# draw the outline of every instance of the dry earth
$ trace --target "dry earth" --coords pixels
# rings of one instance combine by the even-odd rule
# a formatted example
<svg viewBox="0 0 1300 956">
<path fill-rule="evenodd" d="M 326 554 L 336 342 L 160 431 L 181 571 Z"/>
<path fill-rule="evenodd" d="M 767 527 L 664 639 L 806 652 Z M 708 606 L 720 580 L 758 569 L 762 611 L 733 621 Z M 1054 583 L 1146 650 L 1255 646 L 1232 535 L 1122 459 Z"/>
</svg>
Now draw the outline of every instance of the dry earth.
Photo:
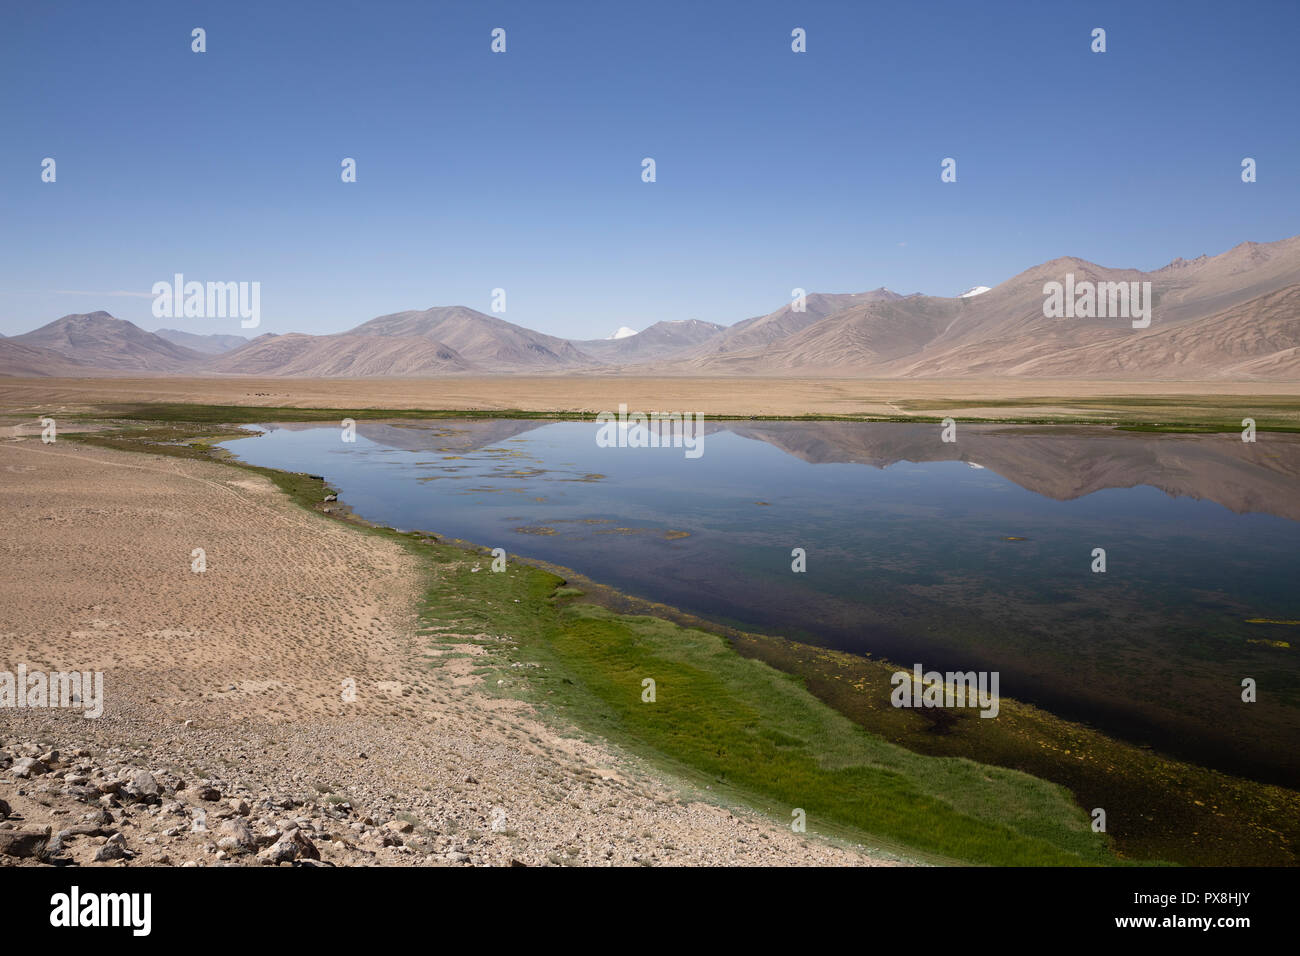
<svg viewBox="0 0 1300 956">
<path fill-rule="evenodd" d="M 1295 397 L 1298 383 L 1174 381 L 1159 382 L 997 379 L 907 380 L 832 378 L 715 378 L 564 375 L 556 376 L 451 377 L 435 379 L 181 378 L 150 377 L 61 379 L 0 378 L 0 406 L 21 413 L 45 412 L 58 405 L 70 413 L 100 403 L 170 402 L 267 406 L 397 409 L 571 411 L 616 410 L 620 402 L 640 411 L 686 411 L 714 415 L 856 415 L 901 416 L 912 414 L 987 417 L 1023 414 L 1015 400 L 1058 396 L 1059 405 L 1034 409 L 1041 415 L 1074 415 L 1080 410 L 1071 400 L 1122 396 L 1156 398 L 1206 395 Z M 944 406 L 944 401 L 980 401 L 980 408 Z M 908 410 L 907 402 L 922 403 L 924 411 Z"/>
<path fill-rule="evenodd" d="M 880 864 L 884 858 L 796 833 L 760 815 L 696 801 L 621 751 L 562 735 L 541 722 L 528 705 L 482 693 L 468 657 L 431 670 L 420 665 L 431 649 L 417 635 L 413 610 L 425 572 L 401 546 L 300 510 L 265 480 L 213 463 L 131 454 L 58 442 L 47 446 L 32 436 L 0 439 L 0 515 L 5 573 L 0 578 L 0 670 L 104 671 L 104 716 L 87 720 L 74 710 L 0 708 L 0 864 L 31 865 L 62 859 L 84 864 L 211 865 L 223 863 L 444 864 Z M 190 570 L 195 547 L 206 550 L 207 571 Z M 344 703 L 341 686 L 355 680 L 356 701 Z"/>
</svg>

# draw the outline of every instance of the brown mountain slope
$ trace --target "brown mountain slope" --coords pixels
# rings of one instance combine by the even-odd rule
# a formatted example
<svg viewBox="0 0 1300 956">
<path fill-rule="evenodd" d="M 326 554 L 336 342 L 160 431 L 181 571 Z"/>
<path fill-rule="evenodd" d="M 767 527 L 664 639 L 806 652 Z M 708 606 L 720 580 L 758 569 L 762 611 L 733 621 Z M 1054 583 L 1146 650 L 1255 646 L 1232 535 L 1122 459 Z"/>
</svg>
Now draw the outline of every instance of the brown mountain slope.
<svg viewBox="0 0 1300 956">
<path fill-rule="evenodd" d="M 156 329 L 154 334 L 173 343 L 207 355 L 223 354 L 246 344 L 250 341 L 246 336 L 231 334 L 202 334 L 173 329 Z"/>
<path fill-rule="evenodd" d="M 93 374 L 93 369 L 56 351 L 23 344 L 8 338 L 0 338 L 0 376 L 11 377 L 73 377 Z"/>
<path fill-rule="evenodd" d="M 727 353 L 698 356 L 681 364 L 684 369 L 710 373 L 743 374 L 782 374 L 794 371 L 854 374 L 860 370 L 879 368 L 884 363 L 902 356 L 913 355 L 951 323 L 960 310 L 962 300 L 919 296 L 868 301 L 835 313 L 782 340 L 764 346 Z"/>
<path fill-rule="evenodd" d="M 377 376 L 408 377 L 446 374 L 473 370 L 474 366 L 447 345 L 423 338 L 363 336 L 350 333 L 327 336 L 316 336 L 293 333 L 284 335 L 264 335 L 246 345 L 210 361 L 208 371 L 244 375 L 277 375 L 307 377 L 360 377 Z"/>
<path fill-rule="evenodd" d="M 68 315 L 35 330 L 13 338 L 7 341 L 54 351 L 85 365 L 104 370 L 131 370 L 165 372 L 193 372 L 204 363 L 205 356 L 139 328 L 131 322 L 115 318 L 107 312 L 98 311 L 93 313 Z"/>
<path fill-rule="evenodd" d="M 1216 315 L 1227 318 L 1231 309 L 1300 283 L 1300 236 L 1269 244 L 1243 243 L 1215 257 L 1203 256 L 1193 261 L 1177 260 L 1154 272 L 1107 268 L 1075 258 L 1056 259 L 1031 268 L 982 295 L 966 301 L 957 319 L 925 347 L 913 363 L 903 363 L 890 370 L 899 374 L 1043 374 L 1034 362 L 1067 350 L 1113 340 L 1117 344 L 1166 331 L 1174 327 Z M 1047 282 L 1064 282 L 1067 275 L 1093 282 L 1150 282 L 1154 305 L 1149 329 L 1133 329 L 1129 321 L 1113 318 L 1050 318 L 1043 316 L 1044 286 Z M 1101 360 L 1096 366 L 1076 367 L 1072 374 L 1128 373 L 1122 365 Z M 1230 318 L 1239 319 L 1246 313 L 1232 311 Z"/>
<path fill-rule="evenodd" d="M 468 371 L 526 374 L 599 371 L 646 375 L 824 375 L 889 378 L 1002 376 L 1129 379 L 1194 378 L 1294 380 L 1300 377 L 1300 240 L 1299 236 L 1271 243 L 1242 243 L 1219 255 L 1177 260 L 1153 272 L 1108 268 L 1073 257 L 1054 259 L 1025 271 L 981 295 L 969 297 L 902 296 L 883 288 L 860 294 L 809 294 L 800 313 L 791 304 L 724 329 L 705 322 L 661 322 L 628 339 L 577 343 L 530 330 L 462 306 L 400 312 L 375 318 L 340 336 L 266 336 L 213 359 L 101 312 L 66 317 L 6 342 L 58 352 L 92 370 L 320 376 L 416 376 Z M 1069 277 L 1076 282 L 1150 282 L 1153 305 L 1150 327 L 1134 328 L 1127 317 L 1060 318 L 1044 316 L 1044 285 Z M 51 359 L 11 352 L 13 369 L 46 367 Z"/>
<path fill-rule="evenodd" d="M 1300 236 L 1268 244 L 1244 243 L 1220 255 L 1176 262 L 1153 272 L 1107 268 L 1076 258 L 1056 259 L 1023 272 L 986 293 L 972 298 L 896 297 L 836 311 L 791 334 L 725 355 L 717 349 L 697 353 L 671 371 L 758 375 L 796 372 L 889 377 L 963 377 L 996 375 L 1073 377 L 1154 378 L 1188 376 L 1281 378 L 1296 377 L 1296 329 L 1300 322 L 1300 301 L 1293 291 L 1300 283 Z M 1068 274 L 1077 282 L 1150 282 L 1154 302 L 1150 328 L 1134 329 L 1128 318 L 1050 318 L 1044 315 L 1045 283 L 1064 282 Z"/>
<path fill-rule="evenodd" d="M 1001 375 L 1051 377 L 1138 377 L 1146 379 L 1199 377 L 1296 378 L 1300 372 L 1293 351 L 1300 346 L 1300 288 L 1297 284 L 1201 317 L 1167 321 L 1158 301 L 1150 329 L 1134 329 L 1123 321 L 1108 320 L 1100 328 L 1098 320 L 1045 319 L 1024 334 L 967 341 L 941 349 L 934 342 L 918 356 L 897 361 L 879 371 L 904 377 Z M 1181 305 L 1183 315 L 1194 315 L 1205 307 L 1198 301 L 1186 298 Z"/>
<path fill-rule="evenodd" d="M 768 314 L 740 321 L 729 327 L 719 336 L 705 343 L 692 356 L 701 359 L 708 357 L 760 348 L 783 341 L 831 315 L 871 302 L 902 300 L 903 296 L 882 287 L 865 293 L 843 294 L 811 293 L 804 296 L 804 312 L 795 312 L 794 303 L 789 303 Z"/>
<path fill-rule="evenodd" d="M 1042 376 L 1120 372 L 1152 379 L 1171 377 L 1246 378 L 1261 376 L 1300 378 L 1300 284 L 1247 301 L 1201 319 L 1133 333 L 1110 332 L 1100 341 L 1028 359 L 1007 370 L 1008 374 Z"/>
<path fill-rule="evenodd" d="M 451 306 L 396 313 L 372 319 L 351 330 L 348 335 L 375 337 L 415 337 L 429 339 L 450 347 L 466 360 L 486 371 L 544 371 L 589 366 L 596 364 L 569 341 L 533 331 L 462 306 Z"/>
<path fill-rule="evenodd" d="M 575 341 L 574 346 L 584 353 L 599 361 L 611 364 L 628 364 L 645 362 L 677 355 L 716 339 L 726 331 L 728 327 L 695 319 L 657 322 L 636 335 L 618 339 L 610 339 Z"/>
</svg>

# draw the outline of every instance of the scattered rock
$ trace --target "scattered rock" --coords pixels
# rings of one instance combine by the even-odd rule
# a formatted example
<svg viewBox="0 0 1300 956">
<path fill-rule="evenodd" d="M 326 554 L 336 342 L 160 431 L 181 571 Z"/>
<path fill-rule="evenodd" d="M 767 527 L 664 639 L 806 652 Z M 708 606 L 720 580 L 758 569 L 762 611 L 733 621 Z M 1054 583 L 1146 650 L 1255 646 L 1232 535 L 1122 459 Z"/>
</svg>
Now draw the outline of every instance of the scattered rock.
<svg viewBox="0 0 1300 956">
<path fill-rule="evenodd" d="M 35 776 L 39 776 L 48 773 L 49 767 L 41 761 L 32 757 L 21 757 L 14 761 L 10 771 L 14 777 L 25 779 Z"/>
<path fill-rule="evenodd" d="M 283 862 L 292 862 L 297 856 L 298 849 L 295 845 L 278 842 L 257 854 L 258 859 L 269 865 L 277 865 Z"/>
<path fill-rule="evenodd" d="M 114 842 L 111 840 L 98 848 L 93 857 L 95 862 L 106 862 L 125 858 L 127 854 L 125 847 L 121 842 Z"/>
<path fill-rule="evenodd" d="M 283 834 L 276 843 L 259 853 L 258 858 L 268 864 L 274 865 L 283 862 L 290 862 L 301 859 L 320 860 L 319 850 L 299 829 L 295 828 Z"/>
<path fill-rule="evenodd" d="M 140 770 L 131 777 L 129 788 L 132 795 L 143 802 L 148 803 L 155 803 L 160 801 L 161 790 L 155 778 L 148 771 Z"/>
<path fill-rule="evenodd" d="M 295 828 L 288 831 L 280 839 L 280 843 L 290 842 L 298 847 L 298 856 L 306 858 L 320 860 L 320 854 L 313 842 L 299 829 Z"/>
<path fill-rule="evenodd" d="M 230 852 L 239 853 L 253 852 L 258 848 L 258 840 L 246 822 L 241 817 L 236 817 L 223 821 L 217 831 L 219 836 L 218 846 Z"/>
<path fill-rule="evenodd" d="M 23 858 L 39 857 L 43 855 L 49 841 L 49 835 L 48 830 L 0 830 L 0 856 Z"/>
</svg>

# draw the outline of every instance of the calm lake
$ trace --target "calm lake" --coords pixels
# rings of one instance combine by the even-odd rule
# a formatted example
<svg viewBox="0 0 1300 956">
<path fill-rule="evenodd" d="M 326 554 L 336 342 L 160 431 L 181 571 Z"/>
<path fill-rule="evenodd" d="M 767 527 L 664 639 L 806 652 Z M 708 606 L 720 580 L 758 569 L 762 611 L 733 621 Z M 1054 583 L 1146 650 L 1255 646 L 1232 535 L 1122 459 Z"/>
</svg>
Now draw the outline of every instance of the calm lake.
<svg viewBox="0 0 1300 956">
<path fill-rule="evenodd" d="M 251 464 L 324 475 L 357 514 L 380 524 L 441 534 L 563 565 L 602 583 L 724 623 L 925 668 L 999 670 L 1002 694 L 1203 764 L 1295 787 L 1300 780 L 1300 440 L 1262 432 L 1252 445 L 1236 435 L 1150 435 L 1084 427 L 961 426 L 955 443 L 941 442 L 939 425 L 777 422 L 708 422 L 699 458 L 688 458 L 682 448 L 599 447 L 596 423 L 441 420 L 358 423 L 355 443 L 343 442 L 339 426 L 261 424 L 262 436 L 225 442 L 224 447 Z M 1258 703 L 1242 703 L 1242 679 L 1257 681 Z M 796 547 L 806 552 L 806 572 L 792 571 Z M 1093 572 L 1097 548 L 1105 550 L 1105 573 Z"/>
</svg>

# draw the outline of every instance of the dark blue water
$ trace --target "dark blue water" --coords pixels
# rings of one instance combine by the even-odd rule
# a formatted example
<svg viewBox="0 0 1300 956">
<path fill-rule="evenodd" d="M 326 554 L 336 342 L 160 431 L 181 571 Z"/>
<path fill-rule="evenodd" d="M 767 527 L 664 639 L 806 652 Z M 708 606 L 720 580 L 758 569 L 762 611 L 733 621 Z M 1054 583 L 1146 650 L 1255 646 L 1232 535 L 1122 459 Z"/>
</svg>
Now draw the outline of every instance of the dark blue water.
<svg viewBox="0 0 1300 956">
<path fill-rule="evenodd" d="M 1298 625 L 1300 611 L 1300 443 L 1269 436 L 1250 446 L 1233 436 L 1150 436 L 1109 431 L 966 426 L 955 445 L 940 442 L 938 426 L 840 423 L 710 423 L 700 458 L 688 459 L 681 448 L 601 448 L 594 423 L 440 421 L 360 424 L 355 443 L 344 443 L 339 427 L 263 425 L 264 436 L 225 443 L 249 463 L 324 475 L 357 514 L 383 525 L 434 532 L 569 567 L 597 581 L 719 621 L 911 665 L 995 669 L 1002 673 L 1002 692 L 1141 741 L 1255 776 L 1294 782 L 1300 741 L 1297 652 Z M 1240 702 L 1240 679 L 1248 675 L 1261 685 L 1258 704 Z M 806 551 L 806 572 L 791 570 L 796 547 Z M 1106 571 L 1093 572 L 1095 548 L 1105 549 Z"/>
</svg>

